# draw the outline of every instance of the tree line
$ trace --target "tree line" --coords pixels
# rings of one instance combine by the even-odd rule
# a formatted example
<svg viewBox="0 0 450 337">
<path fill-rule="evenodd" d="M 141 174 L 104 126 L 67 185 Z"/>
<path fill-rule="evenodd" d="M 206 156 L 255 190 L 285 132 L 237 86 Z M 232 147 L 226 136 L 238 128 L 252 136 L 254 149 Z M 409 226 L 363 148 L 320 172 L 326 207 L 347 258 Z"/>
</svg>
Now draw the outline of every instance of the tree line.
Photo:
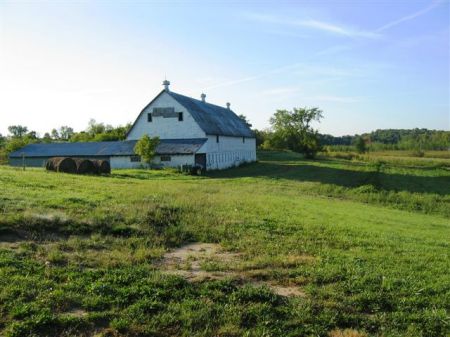
<svg viewBox="0 0 450 337">
<path fill-rule="evenodd" d="M 295 108 L 291 110 L 277 110 L 270 119 L 270 127 L 262 130 L 253 129 L 258 149 L 267 150 L 289 150 L 302 153 L 308 158 L 312 158 L 320 151 L 356 151 L 361 152 L 383 150 L 411 150 L 415 151 L 434 150 L 450 150 L 450 131 L 422 129 L 382 129 L 358 135 L 334 136 L 327 134 L 321 134 L 312 126 L 323 118 L 323 112 L 318 108 Z M 9 135 L 5 136 L 0 135 L 0 161 L 5 162 L 8 154 L 30 143 L 71 142 L 110 141 L 124 140 L 131 124 L 116 127 L 99 123 L 92 119 L 85 131 L 75 132 L 73 128 L 65 126 L 47 132 L 41 137 L 34 131 L 29 131 L 26 126 L 16 125 L 8 127 Z M 253 124 L 243 115 L 238 116 L 251 128 Z"/>
<path fill-rule="evenodd" d="M 320 135 L 320 142 L 322 146 L 330 146 L 335 149 L 339 150 L 352 149 L 352 147 L 360 148 L 363 141 L 366 149 L 374 151 L 381 150 L 450 150 L 450 132 L 442 130 L 431 130 L 423 128 L 416 128 L 414 129 L 380 129 L 359 135 L 337 137 L 330 135 Z"/>
<path fill-rule="evenodd" d="M 116 127 L 106 124 L 97 122 L 91 118 L 85 131 L 75 132 L 73 128 L 68 126 L 62 126 L 57 129 L 53 129 L 41 136 L 33 130 L 29 130 L 27 126 L 17 125 L 8 126 L 9 135 L 4 136 L 0 133 L 0 162 L 6 162 L 9 153 L 15 151 L 28 144 L 35 143 L 71 142 L 115 141 L 126 139 L 126 135 L 131 126 L 131 122 L 125 125 L 120 125 Z"/>
</svg>

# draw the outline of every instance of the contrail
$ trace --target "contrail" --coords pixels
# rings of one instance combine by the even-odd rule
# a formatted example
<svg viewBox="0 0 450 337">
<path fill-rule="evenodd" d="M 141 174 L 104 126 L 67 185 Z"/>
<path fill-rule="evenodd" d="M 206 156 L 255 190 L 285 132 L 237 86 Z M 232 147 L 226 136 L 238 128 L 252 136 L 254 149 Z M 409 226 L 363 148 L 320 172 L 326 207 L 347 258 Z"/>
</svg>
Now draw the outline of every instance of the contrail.
<svg viewBox="0 0 450 337">
<path fill-rule="evenodd" d="M 381 27 L 375 30 L 374 32 L 378 33 L 397 25 L 403 22 L 411 20 L 425 14 L 438 6 L 442 3 L 442 0 L 436 0 L 438 1 L 433 1 L 433 3 L 429 6 L 415 13 L 406 16 L 394 21 L 384 25 Z"/>
</svg>

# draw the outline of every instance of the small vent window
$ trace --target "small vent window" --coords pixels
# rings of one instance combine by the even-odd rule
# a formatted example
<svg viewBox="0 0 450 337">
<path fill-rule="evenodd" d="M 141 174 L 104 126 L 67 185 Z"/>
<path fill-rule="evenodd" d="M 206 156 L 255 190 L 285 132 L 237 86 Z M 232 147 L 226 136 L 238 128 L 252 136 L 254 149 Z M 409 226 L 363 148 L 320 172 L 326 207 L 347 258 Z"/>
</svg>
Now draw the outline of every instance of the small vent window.
<svg viewBox="0 0 450 337">
<path fill-rule="evenodd" d="M 141 157 L 138 155 L 132 155 L 134 156 L 130 156 L 130 162 L 141 162 Z"/>
<path fill-rule="evenodd" d="M 161 156 L 160 159 L 161 157 L 161 161 L 166 161 L 164 162 L 171 161 L 171 157 L 169 156 Z"/>
<path fill-rule="evenodd" d="M 147 115 L 148 122 L 152 122 L 152 115 L 153 114 L 149 113 Z"/>
<path fill-rule="evenodd" d="M 183 121 L 183 112 L 179 112 L 178 115 L 178 121 Z"/>
<path fill-rule="evenodd" d="M 242 137 L 242 142 L 245 143 L 245 137 Z"/>
<path fill-rule="evenodd" d="M 216 135 L 216 143 L 219 143 L 219 135 Z"/>
</svg>

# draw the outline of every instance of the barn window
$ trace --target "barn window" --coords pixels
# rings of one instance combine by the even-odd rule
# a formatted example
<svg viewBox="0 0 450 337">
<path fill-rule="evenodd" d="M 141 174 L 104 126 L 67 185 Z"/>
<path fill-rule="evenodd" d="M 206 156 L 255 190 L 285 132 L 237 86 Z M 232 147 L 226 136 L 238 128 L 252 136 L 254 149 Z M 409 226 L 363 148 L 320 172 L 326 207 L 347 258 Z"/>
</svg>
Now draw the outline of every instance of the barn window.
<svg viewBox="0 0 450 337">
<path fill-rule="evenodd" d="M 216 135 L 216 143 L 219 143 L 219 135 Z"/>
<path fill-rule="evenodd" d="M 245 143 L 245 137 L 242 137 L 242 143 Z"/>
<path fill-rule="evenodd" d="M 178 121 L 183 121 L 183 112 L 179 112 L 178 115 Z"/>
<path fill-rule="evenodd" d="M 132 155 L 134 156 L 130 156 L 130 162 L 141 162 L 141 157 L 138 155 Z"/>
<path fill-rule="evenodd" d="M 161 157 L 161 161 L 171 161 L 171 157 L 169 156 L 161 156 L 160 159 Z"/>
<path fill-rule="evenodd" d="M 152 122 L 152 115 L 153 114 L 149 113 L 147 115 L 148 122 Z"/>
</svg>

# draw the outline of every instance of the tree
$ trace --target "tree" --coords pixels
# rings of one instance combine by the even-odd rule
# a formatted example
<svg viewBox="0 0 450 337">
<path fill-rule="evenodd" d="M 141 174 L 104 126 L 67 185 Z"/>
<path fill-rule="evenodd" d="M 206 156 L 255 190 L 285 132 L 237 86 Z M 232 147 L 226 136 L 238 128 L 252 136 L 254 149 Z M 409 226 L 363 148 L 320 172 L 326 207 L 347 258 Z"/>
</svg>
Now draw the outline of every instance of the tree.
<svg viewBox="0 0 450 337">
<path fill-rule="evenodd" d="M 98 123 L 94 120 L 96 119 L 90 119 L 88 126 L 87 133 L 94 137 L 98 134 L 104 133 L 106 130 L 106 128 L 104 124 L 102 123 Z"/>
<path fill-rule="evenodd" d="M 52 129 L 51 132 L 51 138 L 55 140 L 57 140 L 61 137 L 60 136 L 57 130 L 56 129 Z"/>
<path fill-rule="evenodd" d="M 249 121 L 245 115 L 241 114 L 237 116 L 239 117 L 239 118 L 244 121 L 246 125 L 250 128 L 252 127 L 252 125 Z"/>
<path fill-rule="evenodd" d="M 68 126 L 61 126 L 59 129 L 59 133 L 60 139 L 64 140 L 68 140 L 73 136 L 74 132 L 73 128 L 72 128 Z"/>
<path fill-rule="evenodd" d="M 286 149 L 302 153 L 308 158 L 313 158 L 320 148 L 318 132 L 312 128 L 311 123 L 315 121 L 318 122 L 323 118 L 323 112 L 318 108 L 294 108 L 293 111 L 283 110 L 278 110 L 270 119 L 270 123 L 273 129 L 273 133 L 270 139 L 271 146 L 275 148 Z"/>
<path fill-rule="evenodd" d="M 270 138 L 272 135 L 271 131 L 267 129 L 261 130 L 254 129 L 253 131 L 255 135 L 256 143 L 256 147 L 259 148 L 266 148 L 262 146 L 264 145 L 262 144 L 270 144 Z"/>
<path fill-rule="evenodd" d="M 26 126 L 18 125 L 13 125 L 8 127 L 8 131 L 11 133 L 12 137 L 19 138 L 23 137 L 28 131 L 28 129 Z"/>
<path fill-rule="evenodd" d="M 365 139 L 364 141 L 363 137 L 357 137 L 355 141 L 355 146 L 358 153 L 365 153 L 367 151 Z"/>
<path fill-rule="evenodd" d="M 49 133 L 47 132 L 46 132 L 43 137 L 42 140 L 45 143 L 51 143 L 52 139 Z"/>
<path fill-rule="evenodd" d="M 159 143 L 159 137 L 150 137 L 147 135 L 143 135 L 138 141 L 135 146 L 134 148 L 134 152 L 138 155 L 140 155 L 144 162 L 148 164 L 150 164 L 156 152 L 156 148 Z"/>
<path fill-rule="evenodd" d="M 23 137 L 31 140 L 36 140 L 38 139 L 38 135 L 37 135 L 36 131 L 31 131 L 27 133 Z"/>
</svg>

